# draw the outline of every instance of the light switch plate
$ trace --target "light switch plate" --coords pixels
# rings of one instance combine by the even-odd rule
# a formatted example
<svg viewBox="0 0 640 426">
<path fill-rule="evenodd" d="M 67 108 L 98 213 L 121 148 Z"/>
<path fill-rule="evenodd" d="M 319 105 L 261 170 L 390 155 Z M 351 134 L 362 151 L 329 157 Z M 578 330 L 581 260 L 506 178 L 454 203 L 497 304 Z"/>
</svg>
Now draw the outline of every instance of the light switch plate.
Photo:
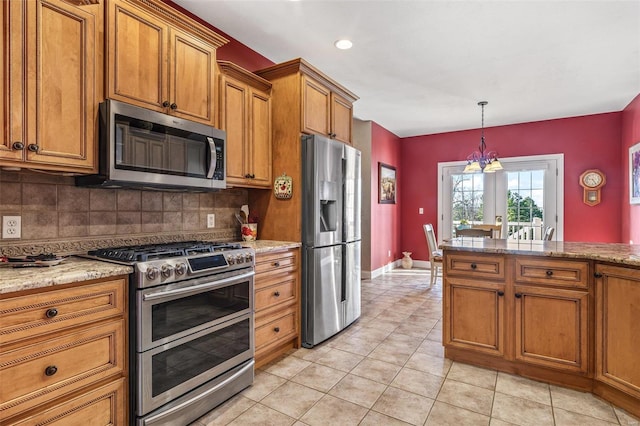
<svg viewBox="0 0 640 426">
<path fill-rule="evenodd" d="M 207 217 L 207 228 L 214 228 L 215 226 L 215 214 L 208 214 Z"/>
</svg>

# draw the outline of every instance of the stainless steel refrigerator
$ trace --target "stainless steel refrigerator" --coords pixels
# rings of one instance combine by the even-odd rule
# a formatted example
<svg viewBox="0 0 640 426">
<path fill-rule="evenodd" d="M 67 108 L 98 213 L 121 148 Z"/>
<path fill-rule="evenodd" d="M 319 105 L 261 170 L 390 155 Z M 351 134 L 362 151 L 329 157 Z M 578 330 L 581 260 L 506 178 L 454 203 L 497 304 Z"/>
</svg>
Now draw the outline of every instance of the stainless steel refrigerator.
<svg viewBox="0 0 640 426">
<path fill-rule="evenodd" d="M 361 152 L 348 145 L 319 136 L 302 136 L 302 233 L 303 255 L 302 286 L 302 343 L 304 347 L 311 347 L 331 337 L 355 321 L 361 314 L 361 296 L 360 292 L 361 264 Z"/>
</svg>

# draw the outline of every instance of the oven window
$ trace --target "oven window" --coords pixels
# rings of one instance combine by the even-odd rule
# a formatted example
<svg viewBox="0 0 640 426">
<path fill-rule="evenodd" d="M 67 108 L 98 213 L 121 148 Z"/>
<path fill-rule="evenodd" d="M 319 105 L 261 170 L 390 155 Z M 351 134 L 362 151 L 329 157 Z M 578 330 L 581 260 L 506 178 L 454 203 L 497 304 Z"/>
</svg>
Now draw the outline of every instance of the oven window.
<svg viewBox="0 0 640 426">
<path fill-rule="evenodd" d="M 121 169 L 152 172 L 173 175 L 205 178 L 209 162 L 208 141 L 206 136 L 163 125 L 116 114 L 115 118 L 116 136 L 115 168 Z"/>
<path fill-rule="evenodd" d="M 192 295 L 153 305 L 152 309 L 151 336 L 153 342 L 169 337 L 176 334 L 239 312 L 249 309 L 249 282 L 245 281 L 240 283 Z"/>
<path fill-rule="evenodd" d="M 152 396 L 155 397 L 207 371 L 232 358 L 250 349 L 250 329 L 252 325 L 250 319 L 246 319 L 157 354 L 152 357 Z"/>
</svg>

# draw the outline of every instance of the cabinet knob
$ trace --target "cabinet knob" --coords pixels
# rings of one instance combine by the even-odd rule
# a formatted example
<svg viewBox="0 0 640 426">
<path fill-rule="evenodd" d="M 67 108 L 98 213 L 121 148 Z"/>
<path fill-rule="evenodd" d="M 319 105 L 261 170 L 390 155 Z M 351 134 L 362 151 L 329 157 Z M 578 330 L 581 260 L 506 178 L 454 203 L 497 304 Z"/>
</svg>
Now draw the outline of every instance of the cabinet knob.
<svg viewBox="0 0 640 426">
<path fill-rule="evenodd" d="M 504 291 L 499 291 L 497 292 L 498 296 L 504 296 Z"/>
<path fill-rule="evenodd" d="M 280 296 L 280 292 L 279 291 L 275 291 L 274 294 L 275 297 L 279 297 Z"/>
<path fill-rule="evenodd" d="M 603 277 L 602 273 L 596 272 L 595 274 L 594 272 L 594 277 L 597 278 L 601 278 Z"/>
<path fill-rule="evenodd" d="M 243 176 L 248 179 L 249 178 L 251 178 L 251 174 L 248 173 Z"/>
<path fill-rule="evenodd" d="M 471 269 L 476 269 L 477 267 L 478 266 L 474 263 L 473 263 L 470 265 Z"/>
<path fill-rule="evenodd" d="M 250 177 L 250 178 L 254 179 L 255 178 L 255 174 L 251 174 Z"/>
<path fill-rule="evenodd" d="M 546 273 L 547 276 L 551 276 L 553 275 L 553 271 L 551 270 L 547 270 Z"/>
<path fill-rule="evenodd" d="M 276 261 L 277 262 L 275 262 L 272 264 L 276 267 L 279 267 L 280 265 L 280 263 Z"/>
<path fill-rule="evenodd" d="M 280 328 L 278 327 L 274 327 L 274 332 L 278 333 L 280 330 Z"/>
<path fill-rule="evenodd" d="M 165 108 L 170 106 L 170 105 L 169 101 L 167 101 L 165 100 L 162 104 L 163 108 L 164 106 Z"/>
<path fill-rule="evenodd" d="M 34 152 L 38 152 L 39 150 L 39 146 L 36 144 L 29 144 L 28 146 L 28 150 Z"/>
<path fill-rule="evenodd" d="M 521 298 L 522 296 L 522 294 L 520 293 L 515 293 L 515 297 L 517 298 Z"/>
<path fill-rule="evenodd" d="M 24 148 L 24 143 L 17 141 L 12 144 L 12 148 L 15 150 L 23 150 Z"/>
<path fill-rule="evenodd" d="M 177 104 L 173 103 L 170 105 L 170 109 L 175 110 L 177 109 Z"/>
<path fill-rule="evenodd" d="M 58 314 L 58 312 L 56 308 L 51 308 L 46 311 L 45 316 L 48 318 L 53 318 L 57 316 Z"/>
<path fill-rule="evenodd" d="M 45 371 L 45 375 L 48 376 L 52 376 L 57 373 L 58 370 L 56 366 L 55 365 L 51 365 L 51 366 L 46 367 Z"/>
</svg>

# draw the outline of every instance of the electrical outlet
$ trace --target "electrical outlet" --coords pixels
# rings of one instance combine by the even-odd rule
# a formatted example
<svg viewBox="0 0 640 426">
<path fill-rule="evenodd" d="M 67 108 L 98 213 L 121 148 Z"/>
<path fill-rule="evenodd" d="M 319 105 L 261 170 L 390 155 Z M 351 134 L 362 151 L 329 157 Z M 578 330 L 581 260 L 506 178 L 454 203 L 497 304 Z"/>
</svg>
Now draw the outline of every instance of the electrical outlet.
<svg viewBox="0 0 640 426">
<path fill-rule="evenodd" d="M 2 216 L 2 239 L 21 239 L 21 216 Z"/>
<path fill-rule="evenodd" d="M 215 226 L 215 214 L 208 214 L 207 217 L 207 228 L 214 228 Z"/>
<path fill-rule="evenodd" d="M 388 253 L 388 257 L 391 257 L 391 252 L 389 249 Z"/>
<path fill-rule="evenodd" d="M 420 215 L 424 214 L 424 210 L 423 208 L 419 208 L 419 213 Z"/>
</svg>

